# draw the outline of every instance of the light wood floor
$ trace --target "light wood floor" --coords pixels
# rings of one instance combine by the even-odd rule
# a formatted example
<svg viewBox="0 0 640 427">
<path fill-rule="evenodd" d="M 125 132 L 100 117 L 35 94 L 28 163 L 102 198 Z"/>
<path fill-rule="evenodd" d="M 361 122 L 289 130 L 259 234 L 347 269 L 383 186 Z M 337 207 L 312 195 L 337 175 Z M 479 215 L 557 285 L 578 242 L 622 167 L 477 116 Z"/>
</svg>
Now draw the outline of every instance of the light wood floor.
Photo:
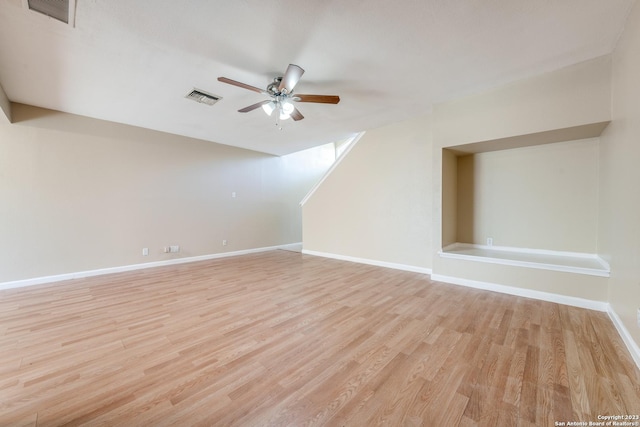
<svg viewBox="0 0 640 427">
<path fill-rule="evenodd" d="M 425 275 L 319 258 L 285 251 L 263 253 L 10 290 L 0 291 L 0 425 L 211 425 L 452 426 L 553 426 L 555 421 L 597 421 L 597 415 L 640 414 L 640 374 L 607 316 L 603 313 L 429 281 Z"/>
</svg>

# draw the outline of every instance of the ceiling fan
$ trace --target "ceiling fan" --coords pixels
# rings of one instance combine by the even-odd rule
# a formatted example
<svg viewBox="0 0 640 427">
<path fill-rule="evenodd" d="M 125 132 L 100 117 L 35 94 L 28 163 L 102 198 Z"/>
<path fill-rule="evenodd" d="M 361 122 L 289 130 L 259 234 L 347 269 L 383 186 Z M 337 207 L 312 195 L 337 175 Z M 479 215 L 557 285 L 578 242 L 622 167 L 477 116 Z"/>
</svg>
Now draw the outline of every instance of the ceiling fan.
<svg viewBox="0 0 640 427">
<path fill-rule="evenodd" d="M 304 72 L 304 69 L 294 64 L 289 64 L 284 76 L 274 78 L 273 82 L 269 84 L 265 90 L 224 77 L 219 77 L 218 81 L 240 87 L 269 96 L 270 98 L 243 108 L 237 111 L 244 113 L 255 110 L 260 107 L 270 116 L 275 112 L 277 113 L 276 119 L 284 120 L 291 118 L 295 121 L 302 120 L 304 117 L 292 102 L 307 102 L 318 103 L 337 104 L 340 100 L 339 96 L 333 95 L 294 94 L 293 90 Z"/>
</svg>

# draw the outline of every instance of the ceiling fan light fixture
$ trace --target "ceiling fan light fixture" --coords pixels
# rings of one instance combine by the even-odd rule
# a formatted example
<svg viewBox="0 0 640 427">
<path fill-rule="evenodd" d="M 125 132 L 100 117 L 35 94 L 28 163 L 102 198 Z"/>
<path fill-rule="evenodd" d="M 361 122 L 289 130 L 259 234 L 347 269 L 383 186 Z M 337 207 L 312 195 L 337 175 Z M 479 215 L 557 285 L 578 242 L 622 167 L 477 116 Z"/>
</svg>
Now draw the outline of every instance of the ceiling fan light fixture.
<svg viewBox="0 0 640 427">
<path fill-rule="evenodd" d="M 288 100 L 286 100 L 281 103 L 282 108 L 282 112 L 288 115 L 289 116 L 292 114 L 295 108 L 293 104 Z"/>
<path fill-rule="evenodd" d="M 286 120 L 290 118 L 295 109 L 294 105 L 287 99 L 284 100 L 280 102 L 279 103 L 279 116 L 280 120 Z"/>
<path fill-rule="evenodd" d="M 262 109 L 264 110 L 267 115 L 271 116 L 271 115 L 276 108 L 276 103 L 273 101 L 270 102 L 262 105 Z"/>
<path fill-rule="evenodd" d="M 279 119 L 282 120 L 286 120 L 290 118 L 291 116 L 290 114 L 286 113 L 285 112 L 281 110 L 279 115 Z"/>
</svg>

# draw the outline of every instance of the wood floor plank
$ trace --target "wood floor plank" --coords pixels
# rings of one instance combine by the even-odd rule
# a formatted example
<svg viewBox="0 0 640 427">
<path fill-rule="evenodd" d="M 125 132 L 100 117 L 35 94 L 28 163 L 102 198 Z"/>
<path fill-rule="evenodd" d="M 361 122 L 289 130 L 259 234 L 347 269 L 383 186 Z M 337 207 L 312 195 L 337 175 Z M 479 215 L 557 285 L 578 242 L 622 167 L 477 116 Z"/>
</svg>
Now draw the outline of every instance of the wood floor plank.
<svg viewBox="0 0 640 427">
<path fill-rule="evenodd" d="M 0 291 L 0 425 L 49 426 L 66 425 L 239 425 L 341 425 L 472 426 L 552 425 L 556 421 L 594 421 L 599 414 L 640 414 L 640 373 L 606 314 L 551 303 L 434 282 L 427 275 L 314 257 L 288 251 L 272 251 L 237 257 L 142 270 Z"/>
</svg>

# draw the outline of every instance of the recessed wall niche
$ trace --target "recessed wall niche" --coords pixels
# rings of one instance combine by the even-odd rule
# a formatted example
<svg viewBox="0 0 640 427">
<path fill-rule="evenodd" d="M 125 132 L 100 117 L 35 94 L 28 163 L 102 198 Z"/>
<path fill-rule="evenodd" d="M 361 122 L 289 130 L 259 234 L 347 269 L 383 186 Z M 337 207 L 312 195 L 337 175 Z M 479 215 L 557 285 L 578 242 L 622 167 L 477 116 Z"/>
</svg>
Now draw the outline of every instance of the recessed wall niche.
<svg viewBox="0 0 640 427">
<path fill-rule="evenodd" d="M 607 122 L 555 131 L 443 148 L 442 191 L 442 228 L 443 256 L 466 256 L 489 262 L 504 261 L 520 261 L 549 265 L 576 265 L 608 274 L 608 267 L 597 255 L 598 158 L 599 136 L 608 123 Z"/>
</svg>

